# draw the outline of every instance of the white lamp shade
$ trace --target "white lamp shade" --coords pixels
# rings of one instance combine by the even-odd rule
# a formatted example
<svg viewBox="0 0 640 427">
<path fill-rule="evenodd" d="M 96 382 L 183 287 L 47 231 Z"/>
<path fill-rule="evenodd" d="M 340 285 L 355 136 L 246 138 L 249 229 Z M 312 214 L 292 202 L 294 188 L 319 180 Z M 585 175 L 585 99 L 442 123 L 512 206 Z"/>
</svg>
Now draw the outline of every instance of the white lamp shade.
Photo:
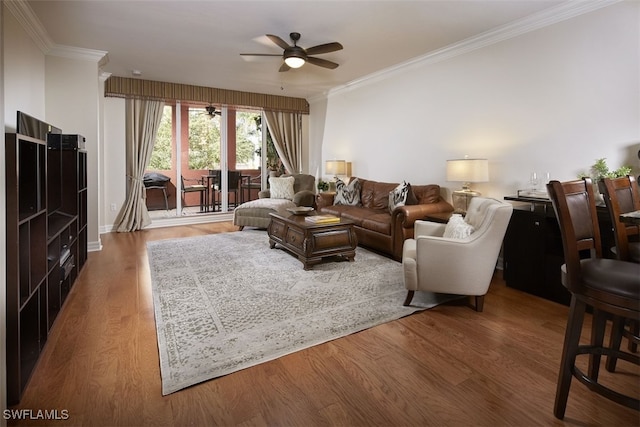
<svg viewBox="0 0 640 427">
<path fill-rule="evenodd" d="M 486 182 L 489 180 L 488 163 L 488 159 L 454 159 L 452 160 L 447 160 L 446 177 L 447 181 L 453 181 L 469 183 L 474 182 Z"/>
<path fill-rule="evenodd" d="M 325 164 L 325 170 L 327 175 L 332 175 L 337 176 L 342 175 L 346 175 L 347 171 L 347 166 L 345 160 L 327 160 Z"/>
<path fill-rule="evenodd" d="M 290 56 L 286 58 L 285 58 L 284 62 L 291 68 L 298 68 L 302 67 L 305 63 L 306 62 L 303 58 L 295 56 Z"/>
</svg>

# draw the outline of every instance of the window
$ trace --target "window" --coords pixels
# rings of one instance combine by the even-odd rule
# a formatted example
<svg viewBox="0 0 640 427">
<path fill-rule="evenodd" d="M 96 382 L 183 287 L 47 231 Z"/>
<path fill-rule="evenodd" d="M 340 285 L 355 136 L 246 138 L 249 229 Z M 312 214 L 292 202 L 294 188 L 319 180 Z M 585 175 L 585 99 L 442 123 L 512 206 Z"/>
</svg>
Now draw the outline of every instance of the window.
<svg viewBox="0 0 640 427">
<path fill-rule="evenodd" d="M 221 117 L 218 114 L 210 115 L 202 107 L 196 108 L 188 108 L 188 163 L 188 170 L 203 170 L 220 169 L 221 138 L 220 121 Z"/>
<path fill-rule="evenodd" d="M 257 112 L 241 111 L 237 111 L 236 116 L 236 169 L 253 169 L 258 170 L 260 167 L 260 148 L 262 144 L 262 133 L 259 125 L 261 114 Z"/>
<path fill-rule="evenodd" d="M 173 139 L 172 134 L 172 116 L 173 106 L 164 106 L 163 115 L 158 131 L 148 170 L 167 171 L 172 169 L 172 143 Z"/>
</svg>

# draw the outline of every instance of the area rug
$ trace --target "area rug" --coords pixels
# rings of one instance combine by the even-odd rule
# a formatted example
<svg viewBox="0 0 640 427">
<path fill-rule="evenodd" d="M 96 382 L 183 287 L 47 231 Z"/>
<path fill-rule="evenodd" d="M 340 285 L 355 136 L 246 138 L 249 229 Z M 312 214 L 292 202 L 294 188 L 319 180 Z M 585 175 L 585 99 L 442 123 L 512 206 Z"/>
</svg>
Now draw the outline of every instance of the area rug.
<svg viewBox="0 0 640 427">
<path fill-rule="evenodd" d="M 259 229 L 245 231 L 149 242 L 147 246 L 151 276 L 162 382 L 162 395 L 169 394 L 189 386 L 243 369 L 387 322 L 459 297 L 417 292 L 410 308 L 402 305 L 406 292 L 403 284 L 401 264 L 358 247 L 354 262 L 330 260 L 305 271 L 296 257 L 281 249 L 270 249 L 267 234 Z"/>
</svg>

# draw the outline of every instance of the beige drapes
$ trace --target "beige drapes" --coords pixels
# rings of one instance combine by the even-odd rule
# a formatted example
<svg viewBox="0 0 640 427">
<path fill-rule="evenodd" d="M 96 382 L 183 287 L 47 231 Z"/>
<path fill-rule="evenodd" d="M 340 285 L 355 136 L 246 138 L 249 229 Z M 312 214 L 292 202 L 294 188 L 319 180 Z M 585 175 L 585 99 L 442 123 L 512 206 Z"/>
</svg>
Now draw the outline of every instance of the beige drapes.
<svg viewBox="0 0 640 427">
<path fill-rule="evenodd" d="M 269 130 L 273 139 L 274 145 L 285 168 L 288 173 L 300 173 L 302 169 L 302 118 L 300 114 L 296 113 L 291 113 L 271 111 L 265 111 L 265 116 Z"/>
<path fill-rule="evenodd" d="M 159 126 L 161 121 L 164 105 L 164 101 L 157 101 L 134 99 L 127 99 L 125 111 L 126 117 L 126 165 L 128 184 L 127 198 L 115 222 L 117 232 L 126 232 L 139 230 L 150 224 L 151 220 L 148 213 L 145 200 L 146 194 L 143 182 L 143 177 L 150 160 Z"/>
</svg>

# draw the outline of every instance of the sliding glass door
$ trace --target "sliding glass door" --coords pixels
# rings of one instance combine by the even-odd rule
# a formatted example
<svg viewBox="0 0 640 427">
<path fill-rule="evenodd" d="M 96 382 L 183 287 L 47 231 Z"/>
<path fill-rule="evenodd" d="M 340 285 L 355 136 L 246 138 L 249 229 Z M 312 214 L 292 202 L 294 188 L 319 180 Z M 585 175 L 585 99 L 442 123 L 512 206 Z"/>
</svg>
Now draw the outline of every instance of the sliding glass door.
<svg viewBox="0 0 640 427">
<path fill-rule="evenodd" d="M 188 105 L 178 103 L 166 107 L 148 170 L 148 174 L 162 175 L 168 178 L 166 186 L 167 205 L 160 191 L 147 190 L 147 206 L 153 219 L 169 218 L 230 212 L 241 203 L 257 198 L 260 190 L 266 187 L 264 183 L 266 174 L 262 173 L 268 160 L 262 158 L 261 153 L 267 151 L 266 136 L 263 131 L 261 112 L 244 110 L 227 107 Z"/>
</svg>

